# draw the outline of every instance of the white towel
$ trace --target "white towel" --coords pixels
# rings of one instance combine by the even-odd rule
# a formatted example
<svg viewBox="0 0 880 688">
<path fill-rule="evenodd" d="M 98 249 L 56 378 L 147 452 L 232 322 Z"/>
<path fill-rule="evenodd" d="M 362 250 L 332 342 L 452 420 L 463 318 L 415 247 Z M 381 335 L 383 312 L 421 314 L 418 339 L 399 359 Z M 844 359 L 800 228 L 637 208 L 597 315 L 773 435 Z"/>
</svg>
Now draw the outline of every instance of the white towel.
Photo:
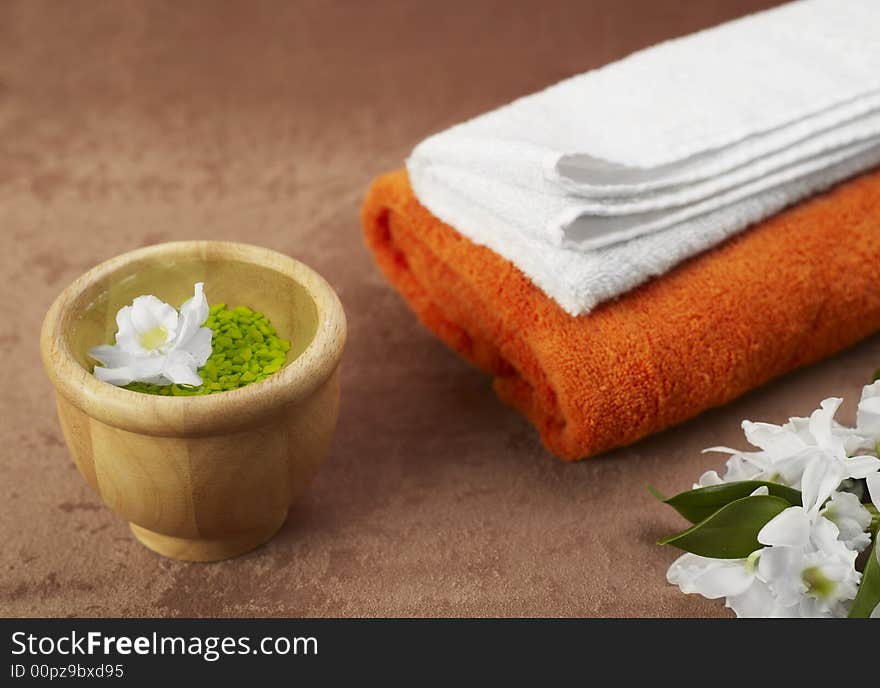
<svg viewBox="0 0 880 688">
<path fill-rule="evenodd" d="M 802 0 L 636 53 L 621 61 L 571 79 L 429 138 L 415 148 L 407 164 L 415 194 L 430 211 L 475 241 L 488 246 L 516 264 L 569 313 L 580 314 L 793 203 L 880 163 L 880 0 Z"/>
</svg>

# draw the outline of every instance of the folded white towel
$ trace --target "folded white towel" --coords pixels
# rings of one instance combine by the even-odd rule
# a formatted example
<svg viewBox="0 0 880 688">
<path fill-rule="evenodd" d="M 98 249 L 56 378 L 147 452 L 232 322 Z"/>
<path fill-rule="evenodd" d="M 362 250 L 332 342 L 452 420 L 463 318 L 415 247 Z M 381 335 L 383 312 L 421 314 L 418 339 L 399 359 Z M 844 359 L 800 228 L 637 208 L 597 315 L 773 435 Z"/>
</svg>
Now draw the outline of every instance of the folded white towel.
<svg viewBox="0 0 880 688">
<path fill-rule="evenodd" d="M 580 314 L 786 206 L 880 162 L 880 0 L 802 0 L 681 39 L 664 43 L 592 72 L 580 75 L 427 139 L 415 148 L 407 164 L 416 197 L 438 217 L 514 262 L 567 311 Z"/>
</svg>

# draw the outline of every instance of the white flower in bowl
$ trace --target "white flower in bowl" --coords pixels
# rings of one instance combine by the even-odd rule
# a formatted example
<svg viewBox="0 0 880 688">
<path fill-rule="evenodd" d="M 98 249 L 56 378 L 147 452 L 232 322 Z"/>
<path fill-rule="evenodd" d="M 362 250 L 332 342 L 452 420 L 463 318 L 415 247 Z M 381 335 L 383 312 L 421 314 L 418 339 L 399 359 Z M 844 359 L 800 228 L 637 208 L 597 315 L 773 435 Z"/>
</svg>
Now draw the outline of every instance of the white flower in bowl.
<svg viewBox="0 0 880 688">
<path fill-rule="evenodd" d="M 194 295 L 181 306 L 179 314 L 176 309 L 152 295 L 138 296 L 131 304 L 120 309 L 116 316 L 117 330 L 115 344 L 96 346 L 89 351 L 89 355 L 103 365 L 94 368 L 94 376 L 101 380 L 121 387 L 135 381 L 163 385 L 175 384 L 202 385 L 202 380 L 197 371 L 211 356 L 213 330 L 202 326 L 209 316 L 209 310 L 201 282 L 194 285 Z"/>
</svg>

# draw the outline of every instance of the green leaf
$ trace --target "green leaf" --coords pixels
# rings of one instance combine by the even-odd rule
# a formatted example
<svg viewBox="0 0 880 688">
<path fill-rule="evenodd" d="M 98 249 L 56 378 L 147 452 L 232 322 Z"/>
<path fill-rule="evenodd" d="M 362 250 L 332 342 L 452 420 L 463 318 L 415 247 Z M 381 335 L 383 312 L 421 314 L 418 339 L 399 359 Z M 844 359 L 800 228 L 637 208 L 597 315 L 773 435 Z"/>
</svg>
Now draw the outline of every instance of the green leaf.
<svg viewBox="0 0 880 688">
<path fill-rule="evenodd" d="M 727 483 L 698 488 L 665 499 L 649 486 L 652 494 L 663 502 L 671 506 L 692 523 L 697 523 L 707 518 L 724 506 L 734 501 L 750 495 L 755 490 L 763 486 L 767 487 L 770 495 L 784 499 L 792 506 L 798 506 L 802 504 L 802 497 L 800 491 L 777 483 L 754 480 Z"/>
<path fill-rule="evenodd" d="M 880 511 L 872 503 L 865 503 L 861 505 L 871 514 L 871 522 L 868 528 L 872 535 L 873 536 L 877 536 L 876 535 L 880 529 Z"/>
<path fill-rule="evenodd" d="M 877 544 L 876 540 L 870 553 L 857 594 L 849 614 L 849 618 L 869 618 L 874 610 L 880 602 L 880 563 L 877 559 Z"/>
<path fill-rule="evenodd" d="M 658 544 L 669 544 L 689 552 L 705 557 L 726 559 L 745 558 L 762 546 L 757 540 L 757 534 L 766 523 L 791 505 L 789 501 L 777 496 L 760 495 L 746 497 L 732 501 L 702 521 L 681 532 L 659 541 Z"/>
<path fill-rule="evenodd" d="M 651 484 L 647 484 L 646 486 L 651 495 L 655 497 L 659 501 L 665 503 L 667 498 L 664 496 L 655 488 Z"/>
</svg>

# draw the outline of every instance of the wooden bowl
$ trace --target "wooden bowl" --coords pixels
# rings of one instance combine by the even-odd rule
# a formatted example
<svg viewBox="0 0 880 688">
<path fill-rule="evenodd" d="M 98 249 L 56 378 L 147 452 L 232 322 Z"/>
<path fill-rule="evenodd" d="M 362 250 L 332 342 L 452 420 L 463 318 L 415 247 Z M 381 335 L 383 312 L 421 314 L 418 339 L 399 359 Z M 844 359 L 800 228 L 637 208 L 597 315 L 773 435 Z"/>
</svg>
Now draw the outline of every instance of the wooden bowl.
<svg viewBox="0 0 880 688">
<path fill-rule="evenodd" d="M 193 561 L 212 561 L 240 555 L 268 541 L 284 523 L 290 505 L 303 493 L 326 453 L 336 424 L 339 398 L 339 365 L 346 335 L 346 317 L 336 293 L 321 276 L 298 261 L 273 251 L 245 244 L 205 241 L 165 243 L 123 254 L 88 271 L 63 291 L 46 314 L 41 333 L 42 361 L 55 390 L 59 418 L 68 447 L 81 474 L 110 508 L 127 519 L 138 541 L 164 556 Z M 87 352 L 93 346 L 114 341 L 116 312 L 141 294 L 153 294 L 176 307 L 192 295 L 193 283 L 203 281 L 208 302 L 248 306 L 265 314 L 283 337 L 292 343 L 286 366 L 263 381 L 230 391 L 195 397 L 165 397 L 129 391 L 95 379 Z"/>
</svg>

